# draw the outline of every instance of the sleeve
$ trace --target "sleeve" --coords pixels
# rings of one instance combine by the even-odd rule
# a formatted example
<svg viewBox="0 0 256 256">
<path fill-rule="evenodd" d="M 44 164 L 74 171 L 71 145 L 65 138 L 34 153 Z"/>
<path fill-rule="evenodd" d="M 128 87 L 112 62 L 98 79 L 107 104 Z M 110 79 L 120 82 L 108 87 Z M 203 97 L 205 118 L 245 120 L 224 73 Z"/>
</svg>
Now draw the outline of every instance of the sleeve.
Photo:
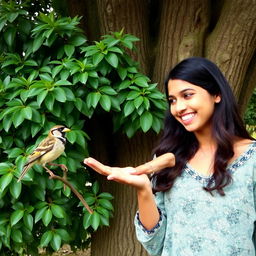
<svg viewBox="0 0 256 256">
<path fill-rule="evenodd" d="M 164 204 L 164 193 L 162 192 L 158 192 L 155 196 L 156 203 L 160 214 L 160 218 L 158 222 L 155 227 L 150 230 L 147 230 L 140 221 L 139 216 L 139 212 L 136 213 L 134 224 L 135 222 L 135 225 L 136 235 L 138 240 L 143 246 L 146 250 L 151 256 L 157 256 L 161 255 L 164 243 L 165 236 L 166 230 L 166 214 Z"/>
<path fill-rule="evenodd" d="M 254 161 L 253 168 L 253 173 L 254 177 L 253 182 L 253 190 L 254 202 L 255 212 L 256 210 L 256 161 Z M 256 221 L 254 224 L 253 240 L 253 242 L 256 249 Z"/>
</svg>

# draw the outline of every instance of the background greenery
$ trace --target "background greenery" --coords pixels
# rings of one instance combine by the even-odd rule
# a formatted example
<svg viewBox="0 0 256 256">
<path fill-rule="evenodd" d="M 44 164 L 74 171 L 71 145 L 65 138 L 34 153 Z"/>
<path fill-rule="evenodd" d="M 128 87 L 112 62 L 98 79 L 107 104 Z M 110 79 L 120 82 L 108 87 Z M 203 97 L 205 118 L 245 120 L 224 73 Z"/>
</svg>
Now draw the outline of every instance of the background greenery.
<svg viewBox="0 0 256 256">
<path fill-rule="evenodd" d="M 134 43 L 139 39 L 122 31 L 103 36 L 101 41 L 88 42 L 82 30 L 78 27 L 80 18 L 58 17 L 55 12 L 48 13 L 44 7 L 45 13 L 41 13 L 31 12 L 31 5 L 18 4 L 14 1 L 1 1 L 0 8 L 0 150 L 1 157 L 0 170 L 0 255 L 30 253 L 36 256 L 38 247 L 46 247 L 48 251 L 58 250 L 63 243 L 69 243 L 73 248 L 82 248 L 88 245 L 91 232 L 104 225 L 108 226 L 113 210 L 111 202 L 113 198 L 109 193 L 101 192 L 98 182 L 93 180 L 80 163 L 88 154 L 88 144 L 89 136 L 83 131 L 92 116 L 105 112 L 111 113 L 114 131 L 121 130 L 130 138 L 138 130 L 145 132 L 152 129 L 156 132 L 160 132 L 165 102 L 163 94 L 156 89 L 156 84 L 151 84 L 149 78 L 139 72 L 138 65 L 130 56 L 128 52 L 134 50 Z M 79 201 L 68 188 L 64 190 L 61 181 L 51 180 L 41 166 L 34 166 L 19 184 L 17 180 L 27 157 L 35 147 L 47 134 L 49 129 L 56 124 L 63 124 L 72 129 L 67 135 L 68 142 L 65 153 L 57 162 L 68 165 L 68 180 L 83 196 L 94 211 L 92 216 L 83 208 Z M 55 172 L 60 174 L 57 168 Z"/>
</svg>

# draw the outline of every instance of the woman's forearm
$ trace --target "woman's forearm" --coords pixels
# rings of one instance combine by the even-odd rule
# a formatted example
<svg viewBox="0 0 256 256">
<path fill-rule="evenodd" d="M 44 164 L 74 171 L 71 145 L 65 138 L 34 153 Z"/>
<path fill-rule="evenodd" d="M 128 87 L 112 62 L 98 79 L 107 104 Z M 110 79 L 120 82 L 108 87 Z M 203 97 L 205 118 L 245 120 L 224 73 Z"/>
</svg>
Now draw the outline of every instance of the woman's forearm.
<svg viewBox="0 0 256 256">
<path fill-rule="evenodd" d="M 144 227 L 148 230 L 152 229 L 156 226 L 158 222 L 160 217 L 158 209 L 154 199 L 154 196 L 152 192 L 151 186 L 145 186 L 145 188 L 139 189 L 137 191 L 138 202 L 139 212 L 139 218 Z"/>
</svg>

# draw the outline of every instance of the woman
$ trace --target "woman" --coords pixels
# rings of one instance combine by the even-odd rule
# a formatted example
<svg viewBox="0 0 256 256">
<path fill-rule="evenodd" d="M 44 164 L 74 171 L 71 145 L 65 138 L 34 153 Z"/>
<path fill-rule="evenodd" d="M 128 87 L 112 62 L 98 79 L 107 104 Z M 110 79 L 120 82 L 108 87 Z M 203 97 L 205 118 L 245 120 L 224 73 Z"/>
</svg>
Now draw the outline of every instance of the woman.
<svg viewBox="0 0 256 256">
<path fill-rule="evenodd" d="M 150 255 L 175 256 L 191 255 L 196 256 L 226 256 L 230 255 L 243 256 L 254 256 L 255 252 L 253 241 L 254 223 L 256 219 L 255 204 L 256 160 L 256 144 L 248 134 L 239 115 L 236 103 L 229 84 L 215 64 L 204 58 L 195 57 L 186 59 L 171 70 L 165 84 L 167 97 L 170 109 L 166 116 L 163 136 L 155 152 L 156 159 L 139 167 L 113 168 L 104 165 L 91 158 L 85 159 L 85 163 L 103 175 L 107 175 L 108 179 L 134 186 L 137 190 L 139 209 L 135 219 L 136 231 L 138 239 L 143 245 Z M 144 173 L 154 172 L 151 183 Z"/>
</svg>

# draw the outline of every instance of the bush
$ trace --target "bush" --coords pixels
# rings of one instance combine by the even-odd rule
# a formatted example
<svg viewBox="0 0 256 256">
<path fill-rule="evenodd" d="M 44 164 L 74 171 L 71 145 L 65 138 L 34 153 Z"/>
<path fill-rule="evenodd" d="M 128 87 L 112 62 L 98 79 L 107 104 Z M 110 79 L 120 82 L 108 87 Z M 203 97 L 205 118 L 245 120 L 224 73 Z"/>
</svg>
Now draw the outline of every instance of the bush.
<svg viewBox="0 0 256 256">
<path fill-rule="evenodd" d="M 71 246 L 81 248 L 88 245 L 90 234 L 100 226 L 108 225 L 113 212 L 112 197 L 109 193 L 101 192 L 98 182 L 92 183 L 90 176 L 80 164 L 84 157 L 88 155 L 87 143 L 90 138 L 83 129 L 92 116 L 102 112 L 111 112 L 114 130 L 125 132 L 129 138 L 138 130 L 145 132 L 152 128 L 155 132 L 160 132 L 163 115 L 166 105 L 163 94 L 158 91 L 155 84 L 151 84 L 149 78 L 139 72 L 137 63 L 132 60 L 126 50 L 133 50 L 137 38 L 122 31 L 103 36 L 100 42 L 88 43 L 82 30 L 78 27 L 80 18 L 58 17 L 54 12 L 47 14 L 40 13 L 37 17 L 30 16 L 24 5 L 13 1 L 8 2 L 0 1 L 0 118 L 0 152 L 1 156 L 0 171 L 0 255 L 30 253 L 36 256 L 38 247 L 46 247 L 48 251 L 58 250 L 63 243 L 69 243 Z M 63 124 L 72 130 L 67 135 L 68 141 L 65 152 L 56 162 L 67 165 L 69 170 L 68 175 L 69 182 L 81 193 L 94 211 L 92 215 L 85 210 L 80 202 L 71 192 L 69 188 L 64 189 L 61 182 L 49 178 L 41 166 L 35 165 L 24 178 L 21 183 L 16 183 L 28 156 L 39 142 L 46 136 L 49 129 L 56 124 Z M 56 174 L 60 171 L 55 169 Z"/>
</svg>

